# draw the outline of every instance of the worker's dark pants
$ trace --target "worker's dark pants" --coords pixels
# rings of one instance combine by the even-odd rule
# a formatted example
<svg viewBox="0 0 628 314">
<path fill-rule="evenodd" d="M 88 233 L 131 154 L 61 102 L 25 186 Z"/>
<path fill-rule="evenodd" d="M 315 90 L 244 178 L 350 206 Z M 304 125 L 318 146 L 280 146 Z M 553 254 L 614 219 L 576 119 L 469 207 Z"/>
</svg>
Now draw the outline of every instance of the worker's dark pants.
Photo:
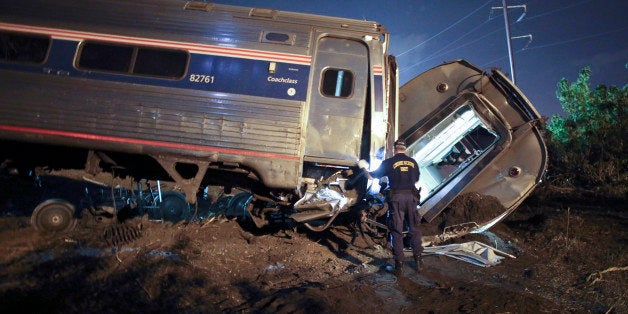
<svg viewBox="0 0 628 314">
<path fill-rule="evenodd" d="M 411 192 L 405 192 L 391 193 L 389 205 L 389 226 L 391 230 L 392 238 L 393 252 L 395 260 L 401 262 L 404 260 L 403 249 L 404 248 L 403 239 L 404 219 L 406 220 L 409 228 L 409 234 L 411 237 L 411 246 L 415 257 L 420 256 L 423 250 L 421 237 L 421 233 L 419 226 L 421 218 L 416 208 L 417 204 Z"/>
</svg>

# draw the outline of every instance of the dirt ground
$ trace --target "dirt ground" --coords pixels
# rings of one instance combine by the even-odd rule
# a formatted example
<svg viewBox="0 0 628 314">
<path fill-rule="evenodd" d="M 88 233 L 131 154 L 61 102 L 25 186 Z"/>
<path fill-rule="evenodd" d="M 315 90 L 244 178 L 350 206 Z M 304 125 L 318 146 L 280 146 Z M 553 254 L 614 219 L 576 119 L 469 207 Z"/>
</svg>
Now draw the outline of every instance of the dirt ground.
<svg viewBox="0 0 628 314">
<path fill-rule="evenodd" d="M 248 224 L 222 218 L 175 224 L 137 217 L 117 225 L 85 215 L 74 230 L 66 235 L 46 235 L 35 232 L 23 207 L 29 199 L 18 186 L 4 186 L 0 220 L 0 313 L 35 312 L 65 313 L 124 312 L 213 313 L 217 312 L 274 313 L 591 313 L 627 313 L 628 258 L 625 253 L 627 222 L 627 207 L 624 203 L 600 204 L 600 200 L 569 197 L 573 191 L 542 190 L 521 205 L 513 214 L 486 233 L 462 237 L 453 242 L 481 241 L 513 255 L 490 267 L 481 267 L 442 255 L 425 255 L 425 270 L 418 274 L 413 270 L 411 261 L 406 263 L 403 276 L 396 277 L 386 269 L 392 254 L 387 246 L 374 246 L 360 237 L 352 243 L 352 231 L 348 226 L 339 224 L 320 234 L 299 228 L 288 230 L 275 229 L 255 230 Z"/>
</svg>

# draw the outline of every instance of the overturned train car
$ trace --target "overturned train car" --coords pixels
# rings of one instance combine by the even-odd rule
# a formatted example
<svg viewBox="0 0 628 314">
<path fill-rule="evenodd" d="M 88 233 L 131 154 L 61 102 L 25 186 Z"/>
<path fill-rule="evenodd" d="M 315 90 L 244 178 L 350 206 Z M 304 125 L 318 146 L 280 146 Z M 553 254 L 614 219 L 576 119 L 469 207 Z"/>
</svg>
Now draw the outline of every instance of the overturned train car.
<svg viewBox="0 0 628 314">
<path fill-rule="evenodd" d="M 419 209 L 428 223 L 438 216 L 457 195 L 473 192 L 493 196 L 503 204 L 504 211 L 485 221 L 469 221 L 476 223 L 465 233 L 489 227 L 513 211 L 540 181 L 546 166 L 546 151 L 537 123 L 540 117 L 525 96 L 498 70 L 483 71 L 464 61 L 449 62 L 422 74 L 399 89 L 395 58 L 388 54 L 389 35 L 384 27 L 374 22 L 190 1 L 87 1 L 34 0 L 0 3 L 0 139 L 12 143 L 45 144 L 89 150 L 92 157 L 115 153 L 151 157 L 177 185 L 189 203 L 197 203 L 197 194 L 208 186 L 221 186 L 228 192 L 234 187 L 251 195 L 236 202 L 260 227 L 278 213 L 313 230 L 324 230 L 342 213 L 363 201 L 373 184 L 361 178 L 355 162 L 365 158 L 374 166 L 391 153 L 391 144 L 397 137 L 406 139 L 411 153 L 421 166 L 422 202 Z M 10 146 L 3 148 L 8 156 L 15 153 Z"/>
</svg>

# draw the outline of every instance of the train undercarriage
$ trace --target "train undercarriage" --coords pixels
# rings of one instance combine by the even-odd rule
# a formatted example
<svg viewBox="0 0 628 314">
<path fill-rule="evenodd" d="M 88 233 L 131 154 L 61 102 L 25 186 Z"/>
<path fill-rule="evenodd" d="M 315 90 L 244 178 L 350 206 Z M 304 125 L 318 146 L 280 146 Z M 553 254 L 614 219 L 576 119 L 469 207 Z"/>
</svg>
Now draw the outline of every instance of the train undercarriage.
<svg viewBox="0 0 628 314">
<path fill-rule="evenodd" d="M 331 226 L 338 216 L 349 211 L 353 204 L 357 203 L 358 195 L 355 189 L 345 187 L 347 173 L 351 173 L 350 169 L 326 169 L 315 173 L 327 176 L 324 180 L 305 179 L 301 190 L 295 191 L 265 188 L 252 174 L 234 167 L 231 171 L 209 167 L 204 178 L 200 180 L 191 200 L 189 186 L 193 185 L 189 179 L 174 180 L 155 160 L 151 161 L 146 156 L 48 146 L 10 142 L 2 145 L 17 147 L 11 155 L 3 156 L 5 161 L 1 170 L 3 179 L 14 181 L 16 176 L 27 177 L 37 189 L 31 193 L 38 203 L 32 211 L 31 223 L 38 232 L 63 234 L 72 231 L 76 225 L 76 220 L 85 217 L 105 223 L 118 223 L 130 217 L 147 215 L 149 219 L 176 223 L 202 221 L 219 217 L 249 221 L 257 228 L 272 226 L 292 228 L 298 225 L 302 225 L 314 231 L 322 231 Z M 37 159 L 34 150 L 41 150 L 43 158 Z"/>
<path fill-rule="evenodd" d="M 356 236 L 368 237 L 372 243 L 386 244 L 388 232 L 386 217 L 387 209 L 384 189 L 375 193 L 365 193 L 355 188 L 364 177 L 353 173 L 353 169 L 324 168 L 314 172 L 325 175 L 324 180 L 305 179 L 300 191 L 268 190 L 245 171 L 237 170 L 229 173 L 209 168 L 194 196 L 194 202 L 190 202 L 181 184 L 167 175 L 154 160 L 151 164 L 144 156 L 128 155 L 111 152 L 99 152 L 61 147 L 49 147 L 41 152 L 44 159 L 38 160 L 30 153 L 5 158 L 1 171 L 3 179 L 14 180 L 16 176 L 27 177 L 36 189 L 32 191 L 32 210 L 30 221 L 36 231 L 48 234 L 68 234 L 83 223 L 109 226 L 108 232 L 114 232 L 117 225 L 132 217 L 145 216 L 150 220 L 177 223 L 205 222 L 220 219 L 235 219 L 253 228 L 293 229 L 304 227 L 312 231 L 319 232 L 338 224 L 350 225 Z M 475 221 L 458 221 L 455 226 L 438 220 L 438 225 L 431 227 L 426 222 L 424 244 L 434 244 L 468 233 L 480 225 Z M 21 147 L 20 152 L 32 152 L 30 147 Z M 137 234 L 138 230 L 130 230 L 123 234 Z M 24 143 L 11 143 L 10 145 L 29 146 Z M 84 163 L 80 164 L 81 157 L 85 158 Z"/>
</svg>

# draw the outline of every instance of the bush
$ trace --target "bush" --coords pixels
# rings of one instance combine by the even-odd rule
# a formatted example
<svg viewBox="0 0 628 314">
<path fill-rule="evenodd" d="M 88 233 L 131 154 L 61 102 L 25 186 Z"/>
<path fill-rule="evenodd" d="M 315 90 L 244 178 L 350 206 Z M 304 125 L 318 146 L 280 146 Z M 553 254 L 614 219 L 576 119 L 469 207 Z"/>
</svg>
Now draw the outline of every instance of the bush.
<svg viewBox="0 0 628 314">
<path fill-rule="evenodd" d="M 625 158 L 624 140 L 627 136 L 626 129 L 626 113 L 628 101 L 628 90 L 626 85 L 620 88 L 614 86 L 608 87 L 601 85 L 591 91 L 589 87 L 590 70 L 586 68 L 580 71 L 579 76 L 576 82 L 570 84 L 564 77 L 558 84 L 557 96 L 568 116 L 564 117 L 554 115 L 547 127 L 546 141 L 549 152 L 549 166 L 548 181 L 556 186 L 597 190 L 614 191 L 613 195 L 626 195 L 626 188 L 628 181 L 627 171 L 628 158 Z"/>
</svg>

